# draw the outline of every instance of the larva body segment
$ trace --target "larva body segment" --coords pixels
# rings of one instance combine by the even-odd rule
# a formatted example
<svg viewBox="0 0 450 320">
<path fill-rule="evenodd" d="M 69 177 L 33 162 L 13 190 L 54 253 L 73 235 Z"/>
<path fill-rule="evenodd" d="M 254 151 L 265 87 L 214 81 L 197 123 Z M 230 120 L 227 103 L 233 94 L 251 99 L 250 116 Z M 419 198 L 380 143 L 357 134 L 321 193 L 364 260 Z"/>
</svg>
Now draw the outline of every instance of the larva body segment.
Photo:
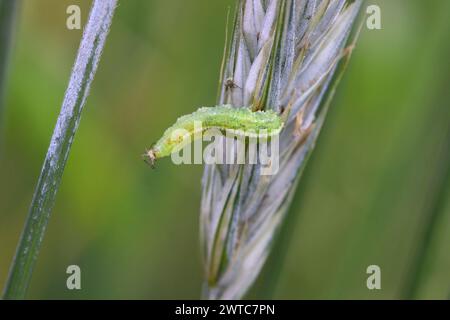
<svg viewBox="0 0 450 320">
<path fill-rule="evenodd" d="M 222 131 L 230 130 L 234 133 L 242 134 L 246 136 L 253 136 L 261 131 L 268 135 L 277 135 L 283 127 L 283 122 L 276 112 L 272 111 L 258 111 L 254 112 L 250 109 L 245 107 L 237 108 L 227 105 L 212 107 L 203 107 L 199 109 L 191 114 L 179 117 L 175 124 L 166 130 L 163 135 L 145 155 L 152 165 L 156 159 L 168 156 L 185 140 L 187 134 L 191 137 L 190 141 L 194 140 L 198 130 L 195 124 L 201 123 L 201 132 L 212 128 L 216 128 Z M 176 131 L 186 132 L 183 136 L 177 136 Z"/>
</svg>

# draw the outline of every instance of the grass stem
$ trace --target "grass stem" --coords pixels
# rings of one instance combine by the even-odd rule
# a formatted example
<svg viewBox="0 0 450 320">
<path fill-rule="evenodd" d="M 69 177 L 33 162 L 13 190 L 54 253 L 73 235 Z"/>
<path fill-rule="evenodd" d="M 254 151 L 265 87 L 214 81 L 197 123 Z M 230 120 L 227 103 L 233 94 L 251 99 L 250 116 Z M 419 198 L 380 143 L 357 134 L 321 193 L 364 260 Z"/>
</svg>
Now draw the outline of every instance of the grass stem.
<svg viewBox="0 0 450 320">
<path fill-rule="evenodd" d="M 75 134 L 79 123 L 82 110 L 86 102 L 91 84 L 93 80 L 110 26 L 116 6 L 118 0 L 94 0 L 87 24 L 85 28 L 71 76 L 58 119 L 55 127 L 30 208 L 22 234 L 10 271 L 4 293 L 4 299 L 23 299 L 29 286 L 33 270 L 37 259 L 57 193 Z"/>
</svg>

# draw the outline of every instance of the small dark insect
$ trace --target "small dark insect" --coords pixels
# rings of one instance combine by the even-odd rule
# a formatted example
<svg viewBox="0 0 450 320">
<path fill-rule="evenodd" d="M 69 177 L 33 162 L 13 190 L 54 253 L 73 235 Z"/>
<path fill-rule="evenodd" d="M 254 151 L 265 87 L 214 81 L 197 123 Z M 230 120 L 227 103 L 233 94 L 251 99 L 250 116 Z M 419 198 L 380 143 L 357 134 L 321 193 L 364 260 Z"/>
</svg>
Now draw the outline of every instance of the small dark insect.
<svg viewBox="0 0 450 320">
<path fill-rule="evenodd" d="M 236 85 L 236 84 L 232 78 L 228 78 L 227 80 L 226 78 L 225 85 L 224 83 L 226 91 L 231 90 L 236 88 L 240 88 L 240 87 Z"/>
</svg>

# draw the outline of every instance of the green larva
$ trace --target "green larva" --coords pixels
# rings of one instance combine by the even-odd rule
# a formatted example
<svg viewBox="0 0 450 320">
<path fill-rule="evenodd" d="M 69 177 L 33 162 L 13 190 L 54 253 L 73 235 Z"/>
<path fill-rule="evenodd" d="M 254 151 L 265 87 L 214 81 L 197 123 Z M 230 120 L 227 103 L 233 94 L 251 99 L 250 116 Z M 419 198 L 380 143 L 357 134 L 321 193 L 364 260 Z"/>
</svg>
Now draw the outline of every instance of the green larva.
<svg viewBox="0 0 450 320">
<path fill-rule="evenodd" d="M 212 128 L 216 128 L 222 131 L 230 130 L 234 132 L 249 136 L 257 134 L 262 130 L 269 135 L 278 135 L 284 125 L 280 116 L 275 111 L 258 111 L 254 112 L 250 109 L 245 107 L 235 108 L 230 105 L 222 105 L 214 107 L 203 107 L 199 109 L 191 114 L 180 117 L 175 124 L 166 130 L 163 135 L 144 155 L 146 161 L 153 166 L 155 160 L 168 156 L 175 151 L 186 137 L 187 134 L 191 139 L 196 137 L 199 132 L 196 132 L 195 122 L 201 122 L 201 132 Z M 182 130 L 187 133 L 181 136 L 174 134 L 178 130 Z"/>
</svg>

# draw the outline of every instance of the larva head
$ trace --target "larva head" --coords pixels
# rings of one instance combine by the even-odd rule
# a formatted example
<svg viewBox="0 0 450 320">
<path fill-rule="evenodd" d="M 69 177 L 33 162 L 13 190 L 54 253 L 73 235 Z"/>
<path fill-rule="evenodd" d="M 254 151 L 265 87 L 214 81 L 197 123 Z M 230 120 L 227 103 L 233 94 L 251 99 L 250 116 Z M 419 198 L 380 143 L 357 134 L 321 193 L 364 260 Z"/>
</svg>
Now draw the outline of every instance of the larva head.
<svg viewBox="0 0 450 320">
<path fill-rule="evenodd" d="M 155 168 L 156 155 L 154 150 L 153 148 L 148 150 L 143 154 L 144 163 L 145 162 L 153 168 Z"/>
</svg>

